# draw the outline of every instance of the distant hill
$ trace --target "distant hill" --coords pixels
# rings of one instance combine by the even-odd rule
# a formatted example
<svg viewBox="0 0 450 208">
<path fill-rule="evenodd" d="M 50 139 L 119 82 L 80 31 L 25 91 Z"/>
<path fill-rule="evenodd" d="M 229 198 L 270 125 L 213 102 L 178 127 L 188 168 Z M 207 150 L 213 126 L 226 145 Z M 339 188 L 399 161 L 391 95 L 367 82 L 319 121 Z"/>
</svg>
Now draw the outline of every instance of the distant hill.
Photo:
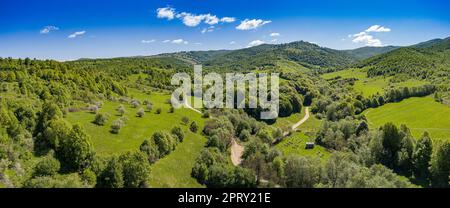
<svg viewBox="0 0 450 208">
<path fill-rule="evenodd" d="M 433 77 L 441 77 L 447 80 L 450 72 L 450 38 L 444 39 L 436 39 L 411 46 L 399 48 L 386 53 L 369 58 L 356 65 L 360 68 L 364 67 L 368 68 L 368 76 L 394 75 L 399 73 L 403 73 L 414 77 L 423 79 Z"/>
<path fill-rule="evenodd" d="M 264 44 L 257 46 L 235 50 L 221 50 L 199 51 L 192 51 L 161 54 L 157 56 L 171 57 L 186 61 L 190 63 L 195 63 L 202 64 L 204 67 L 212 70 L 221 71 L 229 70 L 234 71 L 245 71 L 266 68 L 273 68 L 280 62 L 294 62 L 297 64 L 310 69 L 342 69 L 361 60 L 397 49 L 397 46 L 375 47 L 364 47 L 351 50 L 337 50 L 319 46 L 319 45 L 303 41 L 298 41 L 294 42 L 281 44 Z"/>
<path fill-rule="evenodd" d="M 247 71 L 256 69 L 269 68 L 276 66 L 278 62 L 288 61 L 293 62 L 310 69 L 321 68 L 331 68 L 344 67 L 356 62 L 358 60 L 346 52 L 318 46 L 318 45 L 303 41 L 298 41 L 284 44 L 264 44 L 248 48 L 233 50 L 201 51 L 180 52 L 176 53 L 164 54 L 158 55 L 161 56 L 173 57 L 177 58 L 203 64 L 204 67 L 213 70 L 222 71 L 226 70 L 235 71 Z"/>
<path fill-rule="evenodd" d="M 401 47 L 395 46 L 376 47 L 372 47 L 366 46 L 368 47 L 363 47 L 355 49 L 350 50 L 346 50 L 343 52 L 345 52 L 349 55 L 359 60 L 362 60 L 368 58 L 394 50 Z"/>
</svg>

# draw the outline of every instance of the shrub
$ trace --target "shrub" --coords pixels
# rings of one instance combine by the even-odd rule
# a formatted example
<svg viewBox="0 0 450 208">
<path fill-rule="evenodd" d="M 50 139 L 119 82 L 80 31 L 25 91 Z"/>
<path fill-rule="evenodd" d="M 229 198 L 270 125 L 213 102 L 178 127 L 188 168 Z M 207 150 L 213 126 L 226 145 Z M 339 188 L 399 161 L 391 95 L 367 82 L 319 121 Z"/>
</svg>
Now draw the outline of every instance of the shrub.
<svg viewBox="0 0 450 208">
<path fill-rule="evenodd" d="M 205 111 L 202 115 L 202 118 L 209 118 L 210 116 L 210 112 L 209 111 Z"/>
<path fill-rule="evenodd" d="M 123 116 L 124 115 L 126 111 L 125 112 L 125 107 L 122 105 L 120 105 L 117 109 L 118 112 L 120 116 Z"/>
<path fill-rule="evenodd" d="M 147 103 L 149 104 L 146 104 L 146 108 L 148 112 L 151 112 L 153 108 L 153 105 L 151 103 Z"/>
<path fill-rule="evenodd" d="M 174 113 L 175 110 L 174 107 L 170 107 L 168 112 L 170 113 Z"/>
<path fill-rule="evenodd" d="M 140 108 L 137 113 L 137 117 L 143 117 L 145 114 L 145 112 L 143 108 Z"/>
<path fill-rule="evenodd" d="M 56 159 L 50 154 L 42 159 L 42 160 L 38 162 L 34 170 L 34 176 L 51 176 L 57 174 L 60 168 L 60 164 L 58 160 Z"/>
<path fill-rule="evenodd" d="M 103 126 L 109 118 L 111 116 L 107 113 L 97 113 L 93 122 L 94 123 L 98 125 Z"/>
<path fill-rule="evenodd" d="M 184 133 L 181 127 L 177 126 L 176 126 L 172 128 L 171 133 L 177 138 L 179 142 L 183 142 L 184 138 Z"/>
<path fill-rule="evenodd" d="M 150 140 L 144 140 L 144 141 L 140 146 L 140 151 L 146 154 L 148 162 L 151 164 L 155 163 L 159 158 L 160 154 L 158 149 L 156 145 Z"/>
<path fill-rule="evenodd" d="M 132 102 L 131 100 L 131 105 L 135 108 L 139 107 L 140 106 L 140 102 L 137 100 L 133 100 Z"/>
<path fill-rule="evenodd" d="M 159 108 L 156 110 L 156 114 L 160 114 L 162 112 L 161 108 Z"/>
<path fill-rule="evenodd" d="M 123 120 L 122 119 L 118 119 L 114 121 L 113 122 L 111 126 L 111 132 L 115 134 L 118 134 L 121 128 L 125 125 Z"/>
<path fill-rule="evenodd" d="M 244 131 L 243 129 L 239 135 L 239 138 L 240 140 L 245 142 L 248 141 L 251 135 L 249 131 L 250 130 L 244 129 Z"/>
<path fill-rule="evenodd" d="M 184 125 L 187 125 L 189 122 L 189 118 L 185 116 L 183 118 L 182 116 L 182 121 Z"/>
<path fill-rule="evenodd" d="M 159 132 L 155 132 L 152 136 L 152 138 L 155 144 L 158 148 L 159 154 L 160 152 L 159 158 L 161 158 L 168 154 L 173 150 L 174 150 L 176 145 L 176 141 L 171 135 L 166 132 L 165 132 L 157 131 Z"/>
<path fill-rule="evenodd" d="M 194 121 L 193 121 L 190 126 L 190 130 L 195 133 L 198 131 L 198 126 L 196 122 Z"/>
</svg>

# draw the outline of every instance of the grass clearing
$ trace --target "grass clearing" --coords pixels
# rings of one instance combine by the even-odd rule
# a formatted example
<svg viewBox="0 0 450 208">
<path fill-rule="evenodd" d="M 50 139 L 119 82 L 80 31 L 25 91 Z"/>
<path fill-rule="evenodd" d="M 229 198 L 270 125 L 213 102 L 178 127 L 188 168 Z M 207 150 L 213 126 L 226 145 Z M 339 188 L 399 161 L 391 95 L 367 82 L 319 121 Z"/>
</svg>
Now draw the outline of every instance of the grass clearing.
<svg viewBox="0 0 450 208">
<path fill-rule="evenodd" d="M 284 155 L 289 155 L 293 154 L 302 156 L 313 157 L 318 157 L 323 161 L 327 161 L 330 155 L 330 152 L 328 151 L 323 147 L 316 144 L 313 149 L 305 149 L 306 142 L 313 142 L 314 138 L 313 137 L 309 137 L 302 132 L 297 131 L 292 134 L 284 139 L 274 147 L 278 149 L 283 152 Z"/>
<path fill-rule="evenodd" d="M 393 77 L 373 77 L 371 78 L 367 77 L 366 71 L 363 69 L 346 69 L 348 70 L 343 70 L 335 72 L 324 74 L 321 77 L 325 79 L 332 79 L 338 77 L 345 78 L 343 79 L 350 78 L 354 78 L 358 79 L 354 84 L 353 89 L 358 92 L 361 92 L 365 97 L 369 97 L 378 93 L 382 94 L 387 89 L 392 87 L 396 88 L 403 87 L 409 87 L 420 86 L 428 83 L 425 81 L 410 79 L 400 82 L 392 82 Z"/>
<path fill-rule="evenodd" d="M 405 124 L 410 128 L 412 133 L 415 138 L 419 138 L 423 133 L 425 131 L 427 131 L 433 139 L 445 139 L 450 140 L 450 107 L 434 101 L 433 97 L 425 97 L 421 98 L 412 98 L 406 99 L 398 103 L 390 103 L 377 108 L 369 109 L 362 113 L 367 117 L 370 128 L 377 128 L 388 122 L 392 122 L 397 125 Z"/>
<path fill-rule="evenodd" d="M 204 125 L 205 119 L 201 118 L 201 115 L 187 108 L 175 109 L 175 113 L 169 113 L 170 104 L 166 102 L 171 96 L 167 94 L 155 93 L 149 95 L 142 93 L 135 89 L 129 89 L 129 92 L 132 97 L 141 101 L 146 99 L 153 103 L 153 110 L 150 112 L 146 112 L 142 118 L 137 117 L 136 114 L 139 108 L 133 108 L 129 103 L 123 103 L 126 110 L 125 116 L 129 119 L 117 135 L 110 132 L 110 127 L 113 121 L 120 117 L 115 109 L 121 104 L 120 102 L 105 101 L 99 112 L 111 114 L 111 116 L 104 126 L 99 126 L 91 122 L 95 119 L 95 114 L 84 111 L 69 113 L 67 117 L 68 122 L 81 124 L 91 137 L 91 141 L 97 154 L 104 155 L 113 154 L 117 154 L 129 151 L 136 151 L 145 139 L 150 138 L 153 133 L 160 130 L 169 131 L 176 125 L 181 126 L 186 134 L 184 141 L 177 146 L 173 152 L 152 165 L 152 169 L 150 183 L 151 187 L 202 187 L 190 175 L 192 167 L 196 158 L 205 144 L 206 140 L 200 133 L 195 133 L 190 132 L 187 125 L 183 125 L 181 121 L 182 117 L 187 116 L 192 121 L 196 121 L 201 130 Z M 157 108 L 162 108 L 161 114 L 155 114 Z"/>
</svg>

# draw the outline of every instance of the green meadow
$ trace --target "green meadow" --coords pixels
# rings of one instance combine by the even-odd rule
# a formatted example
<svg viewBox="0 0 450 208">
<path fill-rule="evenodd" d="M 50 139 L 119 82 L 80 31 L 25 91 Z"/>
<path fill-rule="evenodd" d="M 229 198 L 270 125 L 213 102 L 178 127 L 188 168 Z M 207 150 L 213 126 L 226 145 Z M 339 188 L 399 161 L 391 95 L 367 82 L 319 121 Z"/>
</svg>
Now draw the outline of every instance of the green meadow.
<svg viewBox="0 0 450 208">
<path fill-rule="evenodd" d="M 375 94 L 380 93 L 380 94 L 391 87 L 397 88 L 398 87 L 409 87 L 420 86 L 428 83 L 420 80 L 410 79 L 399 82 L 394 82 L 392 77 L 377 77 L 373 78 L 367 77 L 367 72 L 363 69 L 348 69 L 345 70 L 324 74 L 321 77 L 325 79 L 332 79 L 338 77 L 346 79 L 347 78 L 357 78 L 353 86 L 354 91 L 362 93 L 364 96 L 368 97 Z"/>
<path fill-rule="evenodd" d="M 184 141 L 178 145 L 176 149 L 170 154 L 153 164 L 149 184 L 153 187 L 201 187 L 190 175 L 196 157 L 204 146 L 206 139 L 199 133 L 194 133 L 190 132 L 187 125 L 183 125 L 181 121 L 182 117 L 187 116 L 192 121 L 196 121 L 199 125 L 201 130 L 204 124 L 204 120 L 200 114 L 185 108 L 175 109 L 174 113 L 169 113 L 170 104 L 166 102 L 170 98 L 170 94 L 154 93 L 150 95 L 142 93 L 134 89 L 129 89 L 130 96 L 141 101 L 148 100 L 153 103 L 153 108 L 151 112 L 146 112 L 142 118 L 135 116 L 139 108 L 134 108 L 129 104 L 109 101 L 105 102 L 98 112 L 107 113 L 111 116 L 104 126 L 99 126 L 91 122 L 95 119 L 95 114 L 85 111 L 68 113 L 67 118 L 71 123 L 78 123 L 82 125 L 86 131 L 91 137 L 91 141 L 96 152 L 101 155 L 116 154 L 129 151 L 136 151 L 145 139 L 149 139 L 154 132 L 161 130 L 170 131 L 174 126 L 178 125 L 182 127 L 186 134 Z M 110 126 L 114 120 L 120 118 L 116 110 L 121 103 L 125 107 L 126 111 L 125 116 L 128 120 L 125 125 L 117 135 L 110 132 Z M 162 109 L 161 114 L 155 114 L 158 108 Z"/>
<path fill-rule="evenodd" d="M 296 131 L 289 136 L 285 138 L 279 143 L 275 146 L 278 149 L 283 152 L 284 155 L 291 155 L 291 154 L 309 157 L 318 157 L 323 161 L 327 161 L 328 157 L 330 156 L 330 152 L 325 149 L 324 147 L 317 145 L 315 145 L 313 149 L 305 149 L 306 142 L 314 142 L 314 138 L 306 135 L 302 132 Z"/>
<path fill-rule="evenodd" d="M 426 97 L 422 98 L 412 98 L 406 99 L 398 103 L 390 103 L 377 108 L 367 110 L 362 113 L 367 117 L 370 128 L 377 128 L 388 122 L 392 122 L 397 125 L 405 124 L 410 128 L 412 133 L 415 138 L 419 138 L 423 133 L 425 131 L 427 131 L 433 139 L 445 139 L 450 140 L 450 107 L 434 101 L 433 97 Z"/>
</svg>

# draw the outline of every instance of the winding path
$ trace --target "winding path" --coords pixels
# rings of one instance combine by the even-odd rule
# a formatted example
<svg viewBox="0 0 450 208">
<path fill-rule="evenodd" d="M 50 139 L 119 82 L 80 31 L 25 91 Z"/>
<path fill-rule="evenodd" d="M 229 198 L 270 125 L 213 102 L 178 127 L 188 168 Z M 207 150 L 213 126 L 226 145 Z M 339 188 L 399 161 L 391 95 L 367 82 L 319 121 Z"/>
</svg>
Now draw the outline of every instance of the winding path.
<svg viewBox="0 0 450 208">
<path fill-rule="evenodd" d="M 244 151 L 244 147 L 237 142 L 235 138 L 232 138 L 231 145 L 231 160 L 234 166 L 238 166 L 240 165 L 242 161 L 241 157 Z M 305 115 L 301 120 L 296 123 L 292 125 L 291 129 L 294 130 L 300 126 L 302 124 L 309 119 L 310 115 L 309 111 L 309 107 L 305 107 Z M 186 108 L 190 109 L 200 114 L 202 114 L 201 110 L 196 109 L 189 105 L 189 104 L 186 99 L 184 104 Z M 288 136 L 290 132 L 288 131 L 283 133 L 283 137 L 284 137 Z"/>
<path fill-rule="evenodd" d="M 232 139 L 231 152 L 231 160 L 233 164 L 233 165 L 237 166 L 241 164 L 242 160 L 241 157 L 244 150 L 244 147 L 237 142 L 235 138 Z M 292 125 L 291 129 L 294 130 L 300 126 L 302 124 L 309 119 L 310 115 L 309 111 L 309 107 L 306 107 L 305 110 L 305 116 L 299 121 L 293 125 Z M 288 131 L 283 133 L 283 138 L 288 136 L 290 132 Z"/>
</svg>

